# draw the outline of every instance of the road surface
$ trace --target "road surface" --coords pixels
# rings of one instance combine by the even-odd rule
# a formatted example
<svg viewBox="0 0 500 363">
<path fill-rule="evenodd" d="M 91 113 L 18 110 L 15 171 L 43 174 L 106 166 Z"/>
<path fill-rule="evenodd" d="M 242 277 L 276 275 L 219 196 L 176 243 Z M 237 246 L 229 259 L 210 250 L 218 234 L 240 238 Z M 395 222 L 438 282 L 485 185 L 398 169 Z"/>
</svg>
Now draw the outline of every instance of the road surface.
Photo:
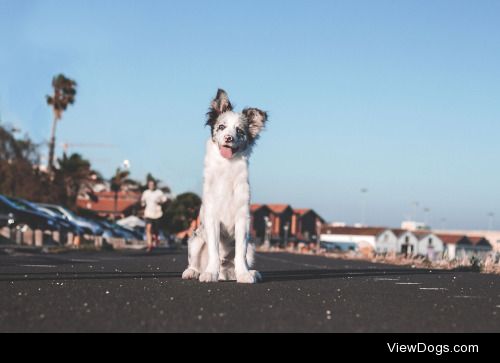
<svg viewBox="0 0 500 363">
<path fill-rule="evenodd" d="M 155 250 L 151 255 L 143 251 L 109 252 L 72 252 L 49 254 L 1 249 L 0 254 L 0 332 L 500 332 L 500 276 L 466 272 L 430 270 L 282 253 L 257 254 L 257 267 L 262 273 L 265 281 L 256 285 L 245 285 L 228 282 L 202 284 L 196 281 L 183 281 L 180 277 L 186 265 L 186 251 Z"/>
</svg>

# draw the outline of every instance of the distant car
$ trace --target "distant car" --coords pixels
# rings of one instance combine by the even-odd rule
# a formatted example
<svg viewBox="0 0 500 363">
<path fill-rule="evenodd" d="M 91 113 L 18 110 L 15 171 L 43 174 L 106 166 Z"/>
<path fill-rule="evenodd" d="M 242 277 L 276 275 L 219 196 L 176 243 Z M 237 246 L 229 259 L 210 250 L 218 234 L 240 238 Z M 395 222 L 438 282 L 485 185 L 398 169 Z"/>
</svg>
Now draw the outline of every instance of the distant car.
<svg viewBox="0 0 500 363">
<path fill-rule="evenodd" d="M 21 203 L 0 194 L 0 215 L 5 216 L 0 219 L 2 226 L 10 226 L 10 227 L 26 225 L 32 229 L 47 230 L 55 231 L 60 229 L 60 228 L 55 219 L 42 213 L 31 210 Z"/>
<path fill-rule="evenodd" d="M 108 241 L 110 237 L 111 238 L 120 238 L 121 236 L 116 234 L 116 232 L 115 231 L 100 220 L 92 220 L 92 223 L 94 223 L 98 225 L 101 228 L 102 232 L 101 236 L 102 236 L 105 241 Z"/>
<path fill-rule="evenodd" d="M 11 209 L 7 207 L 0 201 L 0 227 L 9 227 L 13 226 L 15 222 L 14 217 L 14 215 Z"/>
<path fill-rule="evenodd" d="M 54 212 L 50 210 L 40 207 L 36 204 L 23 199 L 15 198 L 9 198 L 12 200 L 20 204 L 21 204 L 27 208 L 32 211 L 39 212 L 48 216 L 54 219 L 59 226 L 60 231 L 64 233 L 72 233 L 78 235 L 83 235 L 83 230 L 78 225 L 68 220 Z"/>
<path fill-rule="evenodd" d="M 68 209 L 58 205 L 47 204 L 43 203 L 37 203 L 38 206 L 43 207 L 56 213 L 79 226 L 83 230 L 85 234 L 96 235 L 102 235 L 103 229 L 98 224 L 76 215 Z"/>
<path fill-rule="evenodd" d="M 103 237 L 106 239 L 110 237 L 117 238 L 123 238 L 127 240 L 142 240 L 142 236 L 134 231 L 130 230 L 115 223 L 105 220 L 94 220 L 94 222 L 99 224 L 104 230 Z"/>
</svg>

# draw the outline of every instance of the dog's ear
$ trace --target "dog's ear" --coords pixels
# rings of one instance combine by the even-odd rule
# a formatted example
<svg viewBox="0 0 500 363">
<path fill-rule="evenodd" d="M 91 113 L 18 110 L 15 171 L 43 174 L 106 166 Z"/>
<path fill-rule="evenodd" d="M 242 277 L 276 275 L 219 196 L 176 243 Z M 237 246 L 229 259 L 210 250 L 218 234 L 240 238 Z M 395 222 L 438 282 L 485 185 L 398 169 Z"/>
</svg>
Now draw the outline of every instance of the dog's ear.
<svg viewBox="0 0 500 363">
<path fill-rule="evenodd" d="M 232 111 L 233 107 L 230 101 L 226 92 L 222 89 L 218 89 L 216 97 L 212 100 L 210 108 L 207 114 L 207 122 L 206 124 L 212 127 L 214 126 L 217 119 L 219 115 L 227 111 Z"/>
<path fill-rule="evenodd" d="M 248 121 L 248 127 L 250 136 L 252 139 L 256 139 L 261 131 L 264 127 L 267 121 L 267 113 L 259 109 L 255 108 L 247 108 L 242 111 L 242 113 Z"/>
<path fill-rule="evenodd" d="M 214 99 L 211 104 L 211 109 L 220 114 L 221 114 L 227 111 L 231 111 L 234 109 L 233 108 L 226 92 L 222 89 L 218 89 L 216 97 Z"/>
</svg>

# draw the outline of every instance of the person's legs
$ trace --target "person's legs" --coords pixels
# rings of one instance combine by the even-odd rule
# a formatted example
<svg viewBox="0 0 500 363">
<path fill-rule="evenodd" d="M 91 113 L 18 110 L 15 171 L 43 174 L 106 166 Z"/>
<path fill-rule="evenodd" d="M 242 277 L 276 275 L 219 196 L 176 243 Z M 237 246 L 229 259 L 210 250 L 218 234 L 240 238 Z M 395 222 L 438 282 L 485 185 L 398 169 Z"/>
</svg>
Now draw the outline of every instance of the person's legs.
<svg viewBox="0 0 500 363">
<path fill-rule="evenodd" d="M 159 247 L 160 240 L 159 239 L 159 219 L 157 219 L 154 224 L 153 227 L 153 238 L 155 242 L 155 246 L 158 247 Z"/>
<path fill-rule="evenodd" d="M 152 247 L 152 223 L 149 221 L 147 221 L 146 228 L 147 249 L 149 251 L 151 251 Z"/>
</svg>

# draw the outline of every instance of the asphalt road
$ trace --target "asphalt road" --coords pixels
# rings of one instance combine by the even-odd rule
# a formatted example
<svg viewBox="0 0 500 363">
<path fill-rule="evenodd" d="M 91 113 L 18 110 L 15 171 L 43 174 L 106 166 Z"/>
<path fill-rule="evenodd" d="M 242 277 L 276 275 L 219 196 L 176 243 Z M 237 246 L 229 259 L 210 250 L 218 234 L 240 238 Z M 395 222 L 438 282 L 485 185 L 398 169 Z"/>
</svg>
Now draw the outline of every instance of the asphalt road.
<svg viewBox="0 0 500 363">
<path fill-rule="evenodd" d="M 150 254 L 140 251 L 116 252 L 73 252 L 50 254 L 0 250 L 0 332 L 500 332 L 500 276 L 466 272 L 412 269 L 403 267 L 280 253 L 258 254 L 256 267 L 263 273 L 264 281 L 256 285 L 244 285 L 231 282 L 204 284 L 194 281 L 183 281 L 180 276 L 186 264 L 185 251 L 158 250 Z"/>
</svg>

